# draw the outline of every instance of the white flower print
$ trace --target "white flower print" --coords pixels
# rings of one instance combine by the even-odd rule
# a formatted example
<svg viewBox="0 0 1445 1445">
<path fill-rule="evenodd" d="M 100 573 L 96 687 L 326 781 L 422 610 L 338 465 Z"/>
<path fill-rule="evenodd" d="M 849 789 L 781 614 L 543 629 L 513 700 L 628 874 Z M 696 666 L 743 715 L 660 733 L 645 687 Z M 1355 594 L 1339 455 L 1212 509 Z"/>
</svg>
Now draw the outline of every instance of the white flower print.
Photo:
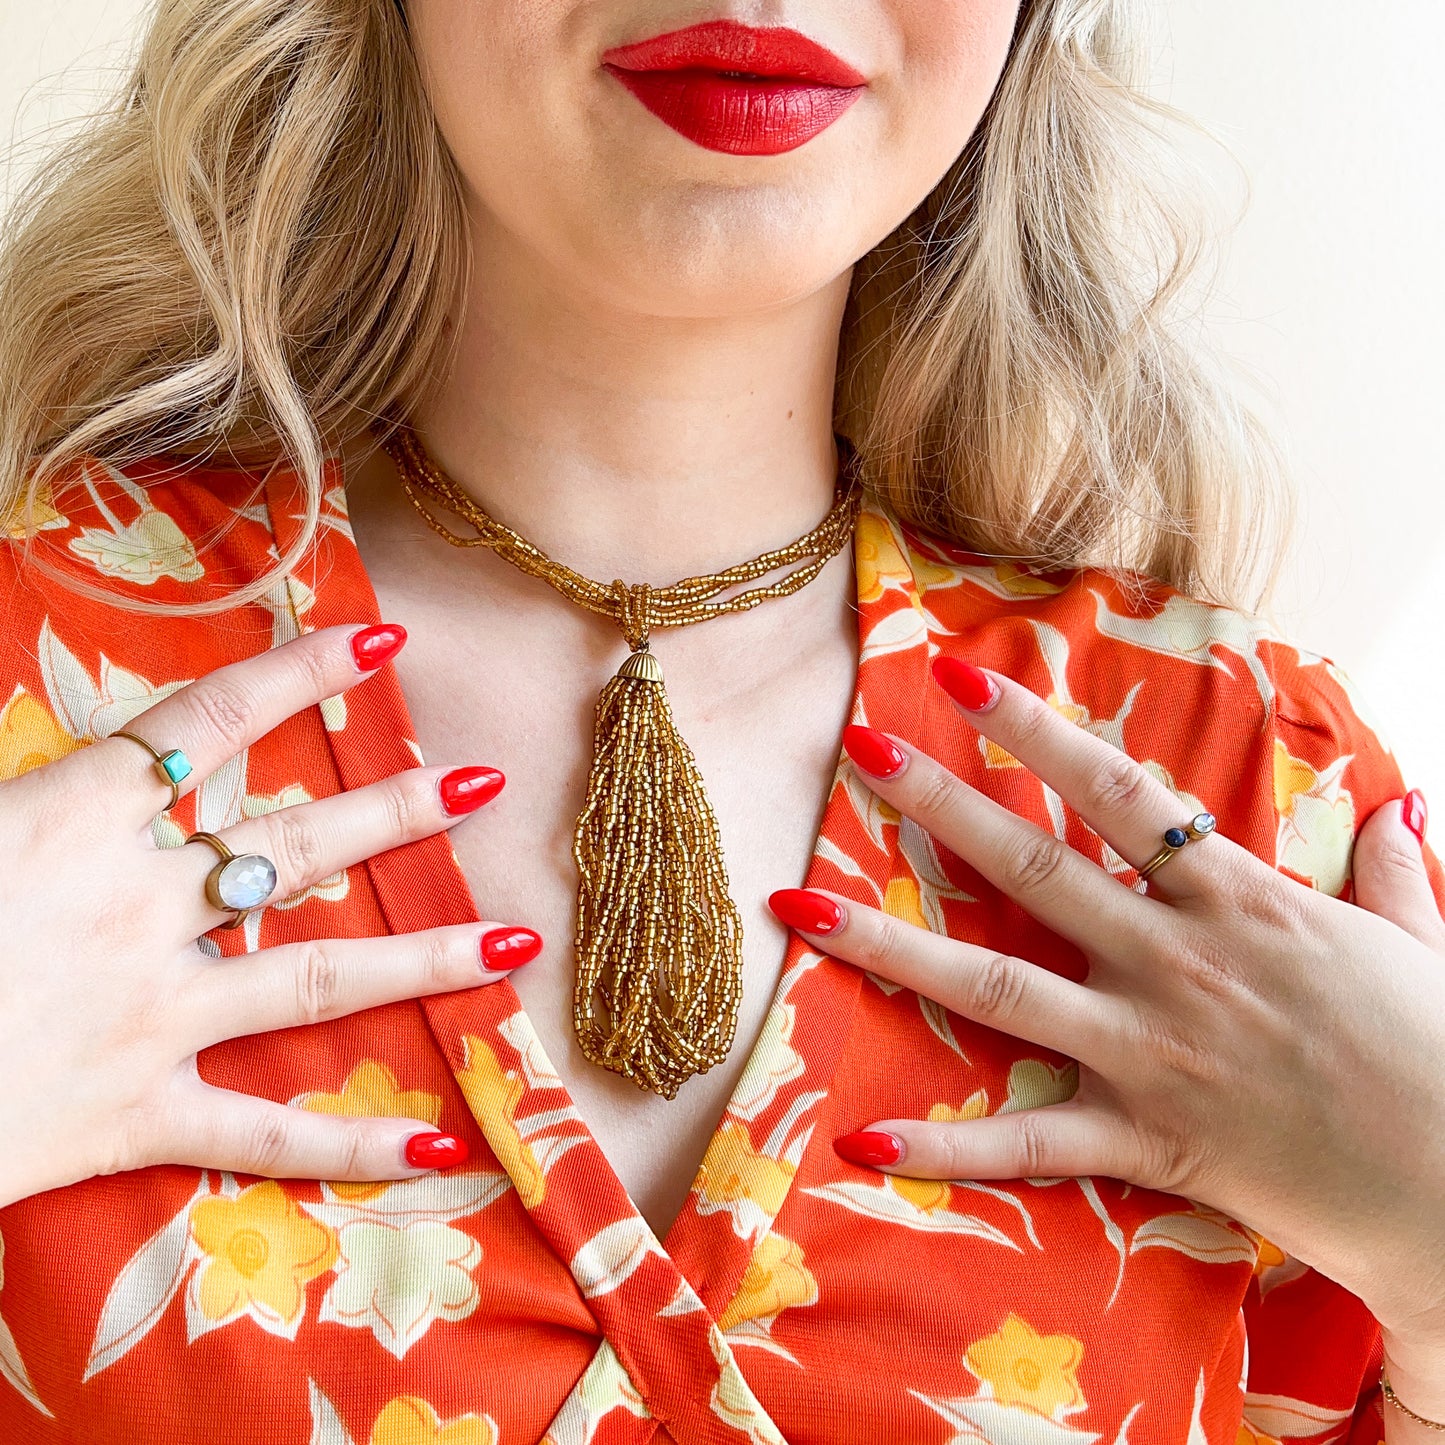
<svg viewBox="0 0 1445 1445">
<path fill-rule="evenodd" d="M 321 1304 L 318 1320 L 371 1330 L 379 1343 L 400 1360 L 438 1319 L 456 1322 L 469 1316 L 476 1309 L 480 1294 L 470 1272 L 482 1261 L 482 1246 L 473 1236 L 436 1221 L 419 1221 L 401 1228 L 386 1223 L 356 1222 L 338 1231 L 337 1278 Z"/>
</svg>

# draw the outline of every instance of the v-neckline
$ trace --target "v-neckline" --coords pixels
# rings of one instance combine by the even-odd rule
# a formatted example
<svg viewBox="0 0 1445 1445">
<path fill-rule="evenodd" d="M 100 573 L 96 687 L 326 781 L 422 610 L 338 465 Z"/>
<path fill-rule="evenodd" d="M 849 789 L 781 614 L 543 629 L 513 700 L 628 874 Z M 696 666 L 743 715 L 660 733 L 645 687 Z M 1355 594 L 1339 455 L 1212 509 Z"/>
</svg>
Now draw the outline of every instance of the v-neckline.
<svg viewBox="0 0 1445 1445">
<path fill-rule="evenodd" d="M 505 1120 L 472 1110 L 541 1232 L 575 1276 L 595 1239 L 598 1218 L 628 1225 L 684 1289 L 715 1318 L 731 1300 L 758 1243 L 781 1211 L 813 1132 L 811 1118 L 827 1095 L 851 1025 L 863 974 L 810 949 L 790 931 L 769 1012 L 678 1213 L 660 1244 L 637 1210 L 541 1046 L 517 994 L 509 983 L 419 1001 L 439 1047 L 460 1080 L 477 1042 L 518 1062 L 505 1070 L 509 1089 L 521 1091 Z M 927 693 L 928 622 L 900 523 L 886 503 L 866 490 L 854 545 L 859 654 L 848 721 L 917 737 Z M 897 819 L 857 778 L 839 742 L 838 760 L 803 882 L 884 906 L 900 843 Z M 385 668 L 331 712 L 326 733 L 342 788 L 355 789 L 417 765 L 421 755 L 408 705 L 395 669 Z M 347 520 L 342 463 L 327 461 L 318 552 L 288 596 L 300 628 L 381 621 L 378 600 Z M 369 861 L 365 867 L 391 933 L 482 919 L 448 838 L 444 833 Z M 276 471 L 266 479 L 265 495 L 277 549 L 284 556 L 298 537 L 306 510 L 295 473 Z M 548 1122 L 545 1144 L 559 1160 L 547 1169 L 544 1196 L 532 1199 L 518 1176 L 515 1120 L 531 1121 L 540 1112 Z M 782 1188 L 744 1211 L 729 1206 L 726 1187 L 709 1192 L 708 1182 L 745 1172 L 756 1158 L 786 1161 Z M 886 688 L 868 689 L 871 660 L 883 654 L 908 654 L 916 674 L 906 688 L 897 686 L 897 656 Z"/>
</svg>

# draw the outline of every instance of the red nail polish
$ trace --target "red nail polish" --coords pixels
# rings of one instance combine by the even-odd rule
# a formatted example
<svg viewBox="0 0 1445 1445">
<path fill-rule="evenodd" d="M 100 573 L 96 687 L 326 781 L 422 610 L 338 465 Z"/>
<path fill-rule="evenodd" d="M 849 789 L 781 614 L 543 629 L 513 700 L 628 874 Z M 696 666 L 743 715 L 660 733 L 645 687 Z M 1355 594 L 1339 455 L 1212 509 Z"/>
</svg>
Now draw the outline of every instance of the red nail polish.
<svg viewBox="0 0 1445 1445">
<path fill-rule="evenodd" d="M 859 725 L 848 725 L 843 732 L 843 745 L 850 758 L 866 773 L 879 778 L 891 778 L 901 772 L 908 760 L 906 754 L 893 741 L 880 731 Z"/>
<path fill-rule="evenodd" d="M 980 669 L 957 659 L 939 656 L 932 664 L 932 672 L 935 679 L 953 701 L 966 710 L 978 712 L 985 710 L 998 700 L 999 693 L 997 687 L 990 677 Z"/>
<path fill-rule="evenodd" d="M 483 965 L 491 971 L 504 972 L 520 967 L 536 958 L 542 947 L 542 940 L 539 934 L 525 927 L 511 927 L 491 929 L 480 938 L 480 952 Z"/>
<path fill-rule="evenodd" d="M 455 1136 L 439 1132 L 413 1134 L 406 1142 L 404 1149 L 404 1159 L 410 1167 L 426 1169 L 450 1169 L 465 1163 L 469 1156 L 469 1149 L 465 1141 Z"/>
<path fill-rule="evenodd" d="M 475 766 L 454 769 L 439 780 L 438 786 L 442 807 L 449 816 L 456 816 L 472 812 L 498 795 L 505 784 L 504 774 L 495 768 Z"/>
<path fill-rule="evenodd" d="M 1406 827 L 1415 835 L 1423 847 L 1428 826 L 1428 807 L 1422 791 L 1412 790 L 1403 801 L 1402 810 L 1402 817 Z"/>
<path fill-rule="evenodd" d="M 365 673 L 375 671 L 395 656 L 405 644 L 407 637 L 406 629 L 398 624 L 383 623 L 363 629 L 349 640 L 356 666 Z"/>
<path fill-rule="evenodd" d="M 834 1139 L 833 1144 L 834 1151 L 846 1161 L 864 1167 L 875 1167 L 899 1163 L 903 1152 L 902 1143 L 895 1135 L 880 1131 L 859 1131 Z"/>
<path fill-rule="evenodd" d="M 834 901 L 813 891 L 804 889 L 785 889 L 773 892 L 768 899 L 769 907 L 780 920 L 790 927 L 806 933 L 828 935 L 838 930 L 846 920 L 844 910 Z"/>
</svg>

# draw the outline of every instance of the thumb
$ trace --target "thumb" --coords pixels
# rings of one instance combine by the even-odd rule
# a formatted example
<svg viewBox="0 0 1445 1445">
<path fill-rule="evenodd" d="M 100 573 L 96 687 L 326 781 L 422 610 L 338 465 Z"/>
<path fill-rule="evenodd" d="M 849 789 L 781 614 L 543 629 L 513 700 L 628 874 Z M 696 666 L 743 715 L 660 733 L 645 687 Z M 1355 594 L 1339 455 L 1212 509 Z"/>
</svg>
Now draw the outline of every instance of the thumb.
<svg viewBox="0 0 1445 1445">
<path fill-rule="evenodd" d="M 1354 902 L 1368 910 L 1396 924 L 1433 948 L 1445 947 L 1445 927 L 1425 867 L 1423 844 L 1428 817 L 1424 797 L 1416 790 L 1401 801 L 1392 801 L 1377 809 L 1360 831 L 1353 854 Z"/>
</svg>

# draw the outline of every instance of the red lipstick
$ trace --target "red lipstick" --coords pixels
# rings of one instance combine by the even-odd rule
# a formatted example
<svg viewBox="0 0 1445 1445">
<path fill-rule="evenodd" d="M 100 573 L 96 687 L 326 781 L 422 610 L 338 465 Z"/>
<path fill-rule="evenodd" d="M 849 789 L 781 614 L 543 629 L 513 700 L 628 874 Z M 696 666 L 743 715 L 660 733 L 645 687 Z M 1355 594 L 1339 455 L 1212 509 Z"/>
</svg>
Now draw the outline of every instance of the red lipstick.
<svg viewBox="0 0 1445 1445">
<path fill-rule="evenodd" d="M 797 148 L 831 125 L 862 94 L 867 78 L 830 51 L 795 30 L 781 27 L 757 28 L 730 20 L 715 20 L 611 49 L 602 55 L 602 65 L 654 115 L 693 142 L 708 149 L 741 155 L 773 155 Z"/>
</svg>

